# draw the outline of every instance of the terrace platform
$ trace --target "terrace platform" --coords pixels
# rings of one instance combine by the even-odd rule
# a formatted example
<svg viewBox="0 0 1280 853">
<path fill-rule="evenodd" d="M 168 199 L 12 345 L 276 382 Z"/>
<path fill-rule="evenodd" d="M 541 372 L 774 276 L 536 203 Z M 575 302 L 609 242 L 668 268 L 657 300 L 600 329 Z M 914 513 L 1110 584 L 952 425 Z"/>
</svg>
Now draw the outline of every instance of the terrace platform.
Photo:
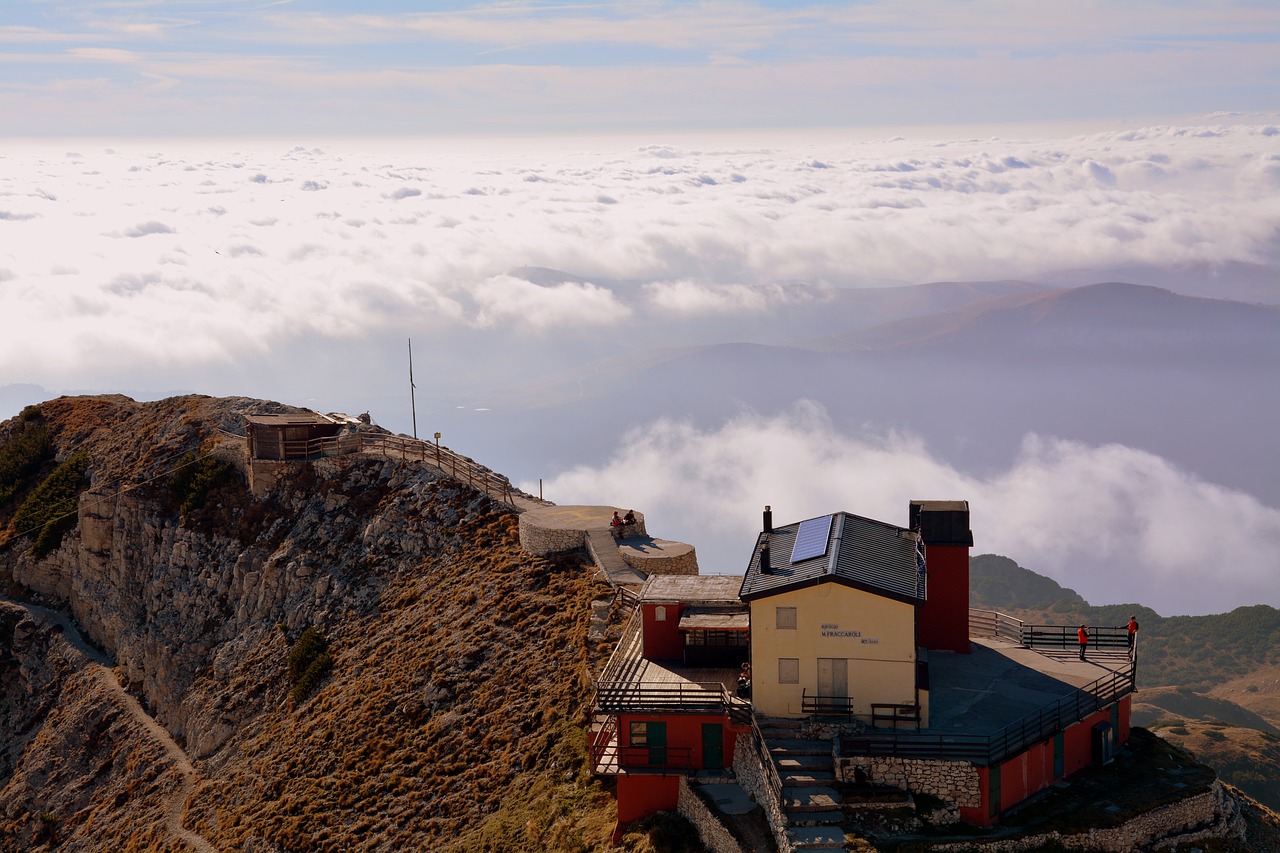
<svg viewBox="0 0 1280 853">
<path fill-rule="evenodd" d="M 1132 666 L 1124 650 L 1092 651 L 1082 663 L 1076 649 L 1030 649 L 999 638 L 971 638 L 971 653 L 967 655 L 934 651 L 929 652 L 930 686 L 930 726 L 921 733 L 992 734 L 1071 695 L 1101 678 L 1128 673 Z"/>
</svg>

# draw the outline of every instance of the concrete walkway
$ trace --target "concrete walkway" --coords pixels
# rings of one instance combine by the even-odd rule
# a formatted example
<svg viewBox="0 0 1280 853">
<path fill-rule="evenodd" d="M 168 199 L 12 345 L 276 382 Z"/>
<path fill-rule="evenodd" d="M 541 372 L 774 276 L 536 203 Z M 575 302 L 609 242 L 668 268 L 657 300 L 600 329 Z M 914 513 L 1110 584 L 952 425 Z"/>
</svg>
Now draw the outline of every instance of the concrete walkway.
<svg viewBox="0 0 1280 853">
<path fill-rule="evenodd" d="M 620 552 L 619 543 L 607 526 L 604 530 L 587 530 L 587 549 L 599 567 L 603 570 L 611 585 L 642 585 L 648 576 L 626 564 Z"/>
</svg>

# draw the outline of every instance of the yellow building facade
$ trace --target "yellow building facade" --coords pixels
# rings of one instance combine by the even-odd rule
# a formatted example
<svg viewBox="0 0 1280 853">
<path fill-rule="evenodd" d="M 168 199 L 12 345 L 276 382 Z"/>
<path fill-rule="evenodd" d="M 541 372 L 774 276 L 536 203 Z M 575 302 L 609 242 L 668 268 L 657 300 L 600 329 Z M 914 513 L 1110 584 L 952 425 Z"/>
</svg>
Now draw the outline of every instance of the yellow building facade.
<svg viewBox="0 0 1280 853">
<path fill-rule="evenodd" d="M 783 717 L 822 715 L 853 717 L 874 725 L 928 726 L 928 668 L 918 660 L 917 623 L 919 609 L 926 599 L 924 544 L 916 531 L 846 513 L 838 513 L 773 528 L 771 511 L 766 507 L 764 525 L 738 595 L 750 606 L 752 702 L 757 713 Z"/>
<path fill-rule="evenodd" d="M 916 691 L 915 606 L 834 582 L 773 594 L 751 602 L 752 701 L 757 711 L 770 716 L 801 716 L 823 708 L 871 718 L 874 704 L 918 705 L 922 711 L 921 725 L 927 725 L 927 691 Z"/>
</svg>

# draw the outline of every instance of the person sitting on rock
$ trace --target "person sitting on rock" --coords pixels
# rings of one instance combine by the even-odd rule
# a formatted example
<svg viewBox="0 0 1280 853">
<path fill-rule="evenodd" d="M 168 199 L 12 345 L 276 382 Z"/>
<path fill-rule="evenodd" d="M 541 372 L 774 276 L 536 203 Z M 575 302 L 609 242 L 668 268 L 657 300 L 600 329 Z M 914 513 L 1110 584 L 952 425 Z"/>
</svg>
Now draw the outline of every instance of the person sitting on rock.
<svg viewBox="0 0 1280 853">
<path fill-rule="evenodd" d="M 611 531 L 615 537 L 619 537 L 622 531 L 624 523 L 618 512 L 615 509 L 610 523 Z"/>
<path fill-rule="evenodd" d="M 628 511 L 623 518 L 624 525 L 634 525 L 637 523 L 637 519 L 633 509 Z"/>
</svg>

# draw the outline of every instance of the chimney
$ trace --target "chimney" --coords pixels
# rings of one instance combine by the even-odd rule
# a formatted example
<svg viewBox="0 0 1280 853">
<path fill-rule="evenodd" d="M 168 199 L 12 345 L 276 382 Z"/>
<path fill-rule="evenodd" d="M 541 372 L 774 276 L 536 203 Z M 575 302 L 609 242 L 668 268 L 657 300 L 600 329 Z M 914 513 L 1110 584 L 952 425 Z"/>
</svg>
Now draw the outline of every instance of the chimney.
<svg viewBox="0 0 1280 853">
<path fill-rule="evenodd" d="M 761 573 L 766 574 L 771 573 L 771 558 L 768 537 L 766 536 L 760 548 L 760 560 L 759 567 Z"/>
<path fill-rule="evenodd" d="M 766 534 L 772 533 L 772 515 L 771 506 L 767 505 L 765 506 L 763 514 L 763 532 Z"/>
</svg>

